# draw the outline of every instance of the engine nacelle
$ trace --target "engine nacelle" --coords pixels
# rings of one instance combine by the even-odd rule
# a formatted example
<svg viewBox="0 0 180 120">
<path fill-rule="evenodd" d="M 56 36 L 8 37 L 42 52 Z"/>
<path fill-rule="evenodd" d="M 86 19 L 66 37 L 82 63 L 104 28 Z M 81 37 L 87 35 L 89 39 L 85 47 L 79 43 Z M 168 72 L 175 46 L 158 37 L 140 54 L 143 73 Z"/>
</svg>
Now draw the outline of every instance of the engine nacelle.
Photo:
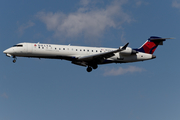
<svg viewBox="0 0 180 120">
<path fill-rule="evenodd" d="M 138 53 L 137 52 L 137 51 L 132 49 L 132 48 L 127 47 L 126 49 L 120 52 L 120 54 L 125 55 L 130 55 Z"/>
</svg>

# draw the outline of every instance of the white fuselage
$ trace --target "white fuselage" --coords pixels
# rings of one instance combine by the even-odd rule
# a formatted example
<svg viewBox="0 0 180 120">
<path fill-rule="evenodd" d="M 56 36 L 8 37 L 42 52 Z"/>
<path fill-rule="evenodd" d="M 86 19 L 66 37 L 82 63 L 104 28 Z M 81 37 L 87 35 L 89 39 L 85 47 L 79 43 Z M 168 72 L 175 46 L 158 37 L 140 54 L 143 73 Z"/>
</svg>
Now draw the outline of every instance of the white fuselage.
<svg viewBox="0 0 180 120">
<path fill-rule="evenodd" d="M 76 58 L 77 61 L 79 57 L 80 57 L 98 54 L 111 51 L 116 50 L 115 48 L 111 48 L 95 47 L 86 47 L 80 46 L 62 45 L 49 44 L 31 43 L 20 43 L 4 51 L 4 54 L 5 52 L 7 56 L 27 57 L 45 58 L 64 59 L 72 61 Z M 154 55 L 150 54 L 139 52 L 135 54 L 129 54 L 123 53 L 127 51 L 123 51 L 121 52 L 115 53 L 115 55 L 105 60 L 110 61 L 107 63 L 121 63 L 132 62 L 148 60 L 153 58 L 153 56 Z M 127 47 L 126 50 L 130 49 L 132 48 Z M 104 62 L 103 62 L 99 64 L 104 64 Z"/>
</svg>

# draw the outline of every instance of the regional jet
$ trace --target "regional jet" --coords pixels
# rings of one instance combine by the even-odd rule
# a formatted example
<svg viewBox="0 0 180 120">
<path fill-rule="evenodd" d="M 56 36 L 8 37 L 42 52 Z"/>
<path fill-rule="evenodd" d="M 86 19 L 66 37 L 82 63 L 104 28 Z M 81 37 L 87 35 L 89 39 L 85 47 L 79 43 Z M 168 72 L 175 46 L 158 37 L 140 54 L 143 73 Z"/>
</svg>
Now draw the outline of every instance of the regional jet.
<svg viewBox="0 0 180 120">
<path fill-rule="evenodd" d="M 163 45 L 163 42 L 167 39 L 172 39 L 170 38 L 164 38 L 153 36 L 151 36 L 140 48 L 134 49 L 127 47 L 129 43 L 128 43 L 123 46 L 118 47 L 120 48 L 115 48 L 95 47 L 76 46 L 66 45 L 47 44 L 37 43 L 20 43 L 13 46 L 3 51 L 8 57 L 12 57 L 15 64 L 17 57 L 41 58 L 56 59 L 61 59 L 71 61 L 72 64 L 74 64 L 82 66 L 87 67 L 87 72 L 91 72 L 93 68 L 94 69 L 98 69 L 98 65 L 104 64 L 115 63 L 125 63 L 143 61 L 153 59 L 157 57 L 153 54 L 156 49 L 158 45 Z"/>
</svg>

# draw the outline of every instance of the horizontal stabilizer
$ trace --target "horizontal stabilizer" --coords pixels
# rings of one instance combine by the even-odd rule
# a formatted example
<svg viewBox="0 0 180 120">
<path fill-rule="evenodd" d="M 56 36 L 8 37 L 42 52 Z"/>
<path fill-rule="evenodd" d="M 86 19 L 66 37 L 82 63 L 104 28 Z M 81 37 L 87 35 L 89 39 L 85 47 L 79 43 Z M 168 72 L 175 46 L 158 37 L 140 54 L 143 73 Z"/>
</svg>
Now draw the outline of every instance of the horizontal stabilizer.
<svg viewBox="0 0 180 120">
<path fill-rule="evenodd" d="M 167 39 L 175 39 L 173 38 L 164 38 L 153 36 L 151 36 L 148 40 L 153 42 L 157 44 L 158 45 L 163 45 L 163 41 L 165 41 Z"/>
<path fill-rule="evenodd" d="M 156 41 L 155 40 L 161 41 L 165 41 L 167 39 L 176 39 L 174 38 L 164 38 L 153 36 L 151 36 L 148 40 Z"/>
</svg>

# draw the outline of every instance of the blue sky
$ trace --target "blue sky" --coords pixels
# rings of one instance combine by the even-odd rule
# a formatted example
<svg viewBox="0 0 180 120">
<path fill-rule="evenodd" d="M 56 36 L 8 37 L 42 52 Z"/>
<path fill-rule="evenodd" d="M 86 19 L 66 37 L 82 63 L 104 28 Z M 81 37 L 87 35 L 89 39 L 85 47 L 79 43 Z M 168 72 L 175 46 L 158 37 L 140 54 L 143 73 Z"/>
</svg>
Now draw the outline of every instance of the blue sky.
<svg viewBox="0 0 180 120">
<path fill-rule="evenodd" d="M 100 46 L 117 48 L 123 45 L 127 42 L 130 42 L 130 47 L 137 48 L 141 46 L 150 36 L 173 37 L 177 39 L 165 41 L 163 46 L 159 46 L 154 54 L 158 58 L 148 61 L 124 64 L 117 64 L 101 65 L 97 70 L 93 70 L 91 73 L 87 73 L 84 67 L 74 65 L 67 61 L 61 60 L 56 60 L 28 58 L 18 58 L 16 64 L 12 63 L 12 58 L 8 58 L 2 52 L 0 61 L 1 63 L 0 74 L 0 120 L 37 120 L 41 119 L 46 120 L 52 119 L 73 120 L 117 120 L 121 119 L 132 120 L 150 120 L 154 119 L 167 120 L 179 120 L 180 116 L 180 88 L 179 90 L 180 82 L 179 54 L 180 6 L 180 0 L 157 1 L 153 0 L 149 1 L 145 0 L 68 0 L 33 0 L 29 1 L 19 0 L 14 1 L 10 0 L 1 0 L 0 9 L 0 52 L 15 44 L 22 42 L 35 42 L 59 44 L 65 44 L 89 46 Z"/>
</svg>

